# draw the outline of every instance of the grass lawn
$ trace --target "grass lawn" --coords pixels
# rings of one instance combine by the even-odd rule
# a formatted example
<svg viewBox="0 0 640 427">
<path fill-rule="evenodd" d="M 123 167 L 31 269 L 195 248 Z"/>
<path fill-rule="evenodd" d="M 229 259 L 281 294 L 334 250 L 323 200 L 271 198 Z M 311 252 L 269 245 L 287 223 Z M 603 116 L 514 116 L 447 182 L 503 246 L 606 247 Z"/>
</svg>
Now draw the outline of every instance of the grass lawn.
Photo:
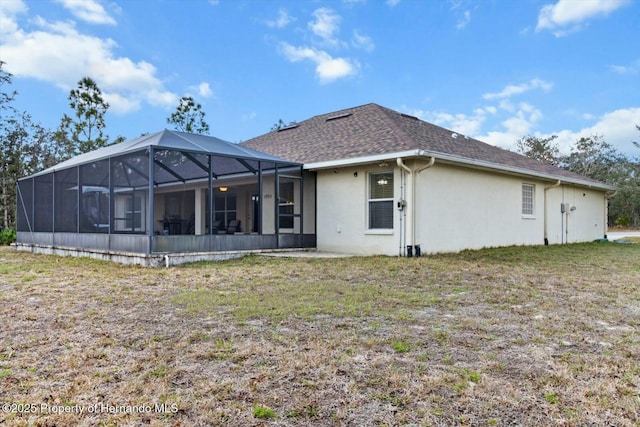
<svg viewBox="0 0 640 427">
<path fill-rule="evenodd" d="M 576 245 L 493 249 L 419 258 L 368 257 L 337 259 L 298 259 L 251 257 L 227 262 L 195 264 L 165 269 L 146 269 L 85 259 L 35 255 L 0 247 L 0 426 L 133 425 L 171 426 L 248 425 L 355 425 L 585 426 L 590 425 L 640 426 L 640 244 L 593 243 Z"/>
</svg>

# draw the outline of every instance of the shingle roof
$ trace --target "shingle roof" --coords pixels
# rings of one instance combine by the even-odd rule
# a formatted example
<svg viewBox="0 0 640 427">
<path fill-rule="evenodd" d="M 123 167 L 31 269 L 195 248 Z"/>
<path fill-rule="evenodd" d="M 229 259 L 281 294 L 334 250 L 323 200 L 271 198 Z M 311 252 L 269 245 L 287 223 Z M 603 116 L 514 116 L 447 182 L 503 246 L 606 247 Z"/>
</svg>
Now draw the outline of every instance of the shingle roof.
<svg viewBox="0 0 640 427">
<path fill-rule="evenodd" d="M 271 132 L 243 142 L 243 146 L 274 155 L 296 162 L 306 164 L 345 159 L 352 159 L 411 150 L 423 150 L 430 156 L 479 162 L 483 164 L 495 165 L 496 169 L 522 170 L 537 176 L 552 177 L 607 189 L 612 187 L 585 177 L 529 158 L 511 151 L 499 148 L 441 127 L 375 104 L 371 103 L 365 105 L 316 116 L 280 130 Z"/>
</svg>

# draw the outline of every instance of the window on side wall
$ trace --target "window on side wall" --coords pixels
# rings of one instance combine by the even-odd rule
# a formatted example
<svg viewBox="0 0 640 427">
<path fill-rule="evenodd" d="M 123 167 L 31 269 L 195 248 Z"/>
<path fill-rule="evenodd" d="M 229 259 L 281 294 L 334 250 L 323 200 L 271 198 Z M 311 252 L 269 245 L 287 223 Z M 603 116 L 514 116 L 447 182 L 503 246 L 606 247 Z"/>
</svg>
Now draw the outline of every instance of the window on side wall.
<svg viewBox="0 0 640 427">
<path fill-rule="evenodd" d="M 368 229 L 393 229 L 393 203 L 394 197 L 393 193 L 394 189 L 393 180 L 393 171 L 387 171 L 383 172 L 369 173 L 368 210 Z"/>
<path fill-rule="evenodd" d="M 531 184 L 522 184 L 522 215 L 526 217 L 533 217 L 535 214 L 535 185 Z"/>
</svg>

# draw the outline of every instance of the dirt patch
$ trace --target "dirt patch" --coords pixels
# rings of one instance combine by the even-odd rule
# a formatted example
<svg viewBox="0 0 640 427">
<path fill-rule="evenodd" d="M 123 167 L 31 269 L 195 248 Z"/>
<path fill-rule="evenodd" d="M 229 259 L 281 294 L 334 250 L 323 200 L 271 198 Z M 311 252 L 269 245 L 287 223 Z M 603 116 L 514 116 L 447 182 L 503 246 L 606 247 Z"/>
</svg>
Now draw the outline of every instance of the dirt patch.
<svg viewBox="0 0 640 427">
<path fill-rule="evenodd" d="M 150 425 L 161 426 L 186 425 L 599 425 L 638 426 L 640 415 L 640 290 L 639 245 L 598 244 L 533 248 L 512 248 L 465 252 L 461 254 L 408 259 L 377 257 L 338 259 L 269 259 L 252 257 L 234 261 L 160 269 L 146 269 L 81 259 L 40 256 L 0 248 L 0 425 Z"/>
</svg>

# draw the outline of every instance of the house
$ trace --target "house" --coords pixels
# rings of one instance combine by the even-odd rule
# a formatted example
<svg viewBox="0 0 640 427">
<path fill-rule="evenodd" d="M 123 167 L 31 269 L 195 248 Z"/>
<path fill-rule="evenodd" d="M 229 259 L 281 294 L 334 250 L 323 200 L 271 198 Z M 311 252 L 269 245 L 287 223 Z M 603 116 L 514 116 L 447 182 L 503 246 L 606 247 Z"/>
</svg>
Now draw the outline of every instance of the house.
<svg viewBox="0 0 640 427">
<path fill-rule="evenodd" d="M 310 248 L 356 254 L 417 255 L 496 246 L 554 244 L 589 241 L 607 236 L 607 194 L 613 187 L 534 160 L 372 103 L 310 118 L 236 145 L 213 137 L 165 130 L 83 154 L 18 181 L 17 249 L 40 252 L 79 255 L 145 265 L 168 265 L 200 260 L 223 259 L 253 252 Z"/>
<path fill-rule="evenodd" d="M 605 237 L 607 232 L 607 194 L 613 187 L 497 147 L 375 104 L 361 106 L 320 115 L 243 142 L 242 146 L 304 164 L 304 170 L 315 173 L 316 238 L 318 250 L 365 254 L 406 255 L 457 251 L 485 247 L 552 244 L 590 241 Z"/>
<path fill-rule="evenodd" d="M 211 137 L 165 130 L 86 153 L 18 181 L 17 196 L 17 249 L 48 253 L 79 255 L 145 265 L 166 265 L 199 260 L 228 258 L 253 251 L 293 248 L 315 247 L 313 202 L 307 204 L 310 212 L 304 212 L 301 204 L 303 192 L 314 194 L 314 181 L 300 164 Z"/>
</svg>

